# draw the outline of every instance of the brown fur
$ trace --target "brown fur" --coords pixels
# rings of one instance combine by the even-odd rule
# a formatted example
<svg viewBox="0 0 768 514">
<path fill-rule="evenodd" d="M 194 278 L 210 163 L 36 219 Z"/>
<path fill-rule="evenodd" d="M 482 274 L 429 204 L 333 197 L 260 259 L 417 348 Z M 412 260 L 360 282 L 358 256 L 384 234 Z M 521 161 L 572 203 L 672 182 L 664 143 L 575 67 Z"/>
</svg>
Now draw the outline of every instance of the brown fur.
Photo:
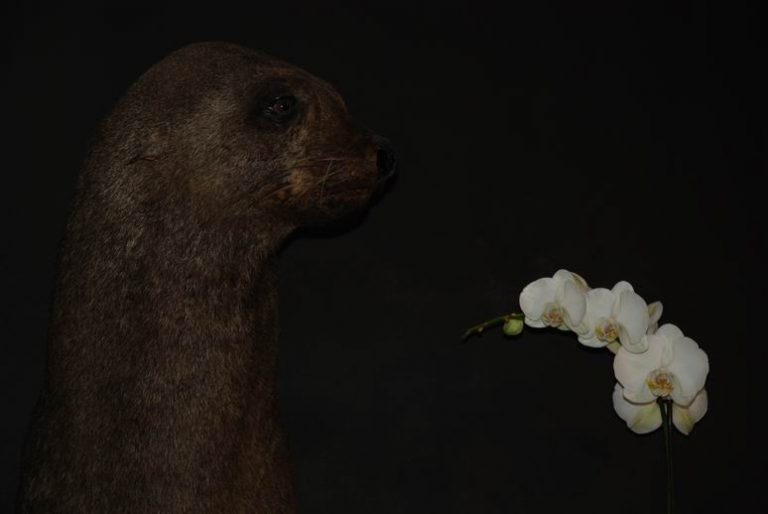
<svg viewBox="0 0 768 514">
<path fill-rule="evenodd" d="M 286 448 L 276 415 L 277 300 L 274 256 L 284 239 L 297 227 L 336 218 L 367 203 L 377 183 L 377 147 L 371 134 L 352 125 L 340 96 L 328 84 L 288 64 L 231 44 L 210 43 L 187 46 L 155 65 L 135 83 L 98 130 L 81 177 L 61 253 L 50 337 L 47 381 L 29 441 L 19 500 L 20 513 L 293 513 L 295 506 Z M 260 101 L 284 89 L 299 99 L 299 118 L 285 129 L 260 119 Z"/>
</svg>

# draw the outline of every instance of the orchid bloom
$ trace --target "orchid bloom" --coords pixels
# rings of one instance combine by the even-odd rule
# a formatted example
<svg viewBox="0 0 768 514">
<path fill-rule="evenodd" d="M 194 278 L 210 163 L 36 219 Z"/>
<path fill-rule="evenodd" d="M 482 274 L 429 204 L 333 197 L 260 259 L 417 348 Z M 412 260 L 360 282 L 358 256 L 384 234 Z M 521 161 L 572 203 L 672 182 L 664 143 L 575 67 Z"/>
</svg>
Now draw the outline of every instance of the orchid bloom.
<svg viewBox="0 0 768 514">
<path fill-rule="evenodd" d="M 588 287 L 584 279 L 574 273 L 561 269 L 556 272 L 553 277 L 541 278 L 531 283 L 524 288 L 519 299 L 520 306 L 525 316 L 525 324 L 535 328 L 554 327 L 564 330 L 573 329 L 581 324 L 586 310 L 586 294 Z"/>
<path fill-rule="evenodd" d="M 664 324 L 653 334 L 644 335 L 648 350 L 643 353 L 632 353 L 622 346 L 618 351 L 613 363 L 615 375 L 622 388 L 622 396 L 627 403 L 614 399 L 614 406 L 617 412 L 630 426 L 634 425 L 646 431 L 656 422 L 649 403 L 655 403 L 658 398 L 671 399 L 678 408 L 678 421 L 674 424 L 684 433 L 689 433 L 693 423 L 697 422 L 706 412 L 707 404 L 706 393 L 702 393 L 709 369 L 708 357 L 695 341 L 685 336 L 674 324 Z M 635 417 L 628 421 L 631 412 L 633 416 L 641 416 L 646 421 L 641 421 Z M 636 408 L 644 409 L 640 415 Z"/>
<path fill-rule="evenodd" d="M 586 296 L 587 304 L 586 311 L 583 321 L 576 331 L 579 333 L 579 341 L 586 346 L 595 347 L 603 347 L 608 346 L 614 352 L 618 350 L 618 341 L 628 351 L 634 353 L 640 353 L 645 351 L 647 347 L 644 337 L 649 328 L 649 307 L 628 282 L 621 281 L 610 290 L 603 288 L 598 288 L 588 291 Z"/>
<path fill-rule="evenodd" d="M 616 412 L 627 424 L 631 431 L 640 434 L 649 433 L 659 428 L 662 423 L 661 409 L 657 401 L 653 401 L 639 404 L 628 401 L 624 396 L 624 389 L 620 384 L 616 384 L 613 396 L 613 404 Z M 681 433 L 689 435 L 695 424 L 706 414 L 708 406 L 708 399 L 706 389 L 702 389 L 690 404 L 686 407 L 673 403 L 672 410 L 672 422 Z"/>
</svg>

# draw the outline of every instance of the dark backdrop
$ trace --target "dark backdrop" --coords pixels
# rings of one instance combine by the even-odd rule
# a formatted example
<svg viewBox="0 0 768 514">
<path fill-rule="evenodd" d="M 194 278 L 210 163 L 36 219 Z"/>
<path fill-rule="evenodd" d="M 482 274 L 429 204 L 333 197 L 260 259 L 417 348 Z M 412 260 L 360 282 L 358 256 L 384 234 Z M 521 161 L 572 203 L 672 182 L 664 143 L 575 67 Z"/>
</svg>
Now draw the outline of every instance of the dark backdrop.
<svg viewBox="0 0 768 514">
<path fill-rule="evenodd" d="M 240 5 L 174 3 L 115 8 L 11 3 L 4 12 L 2 197 L 0 409 L 1 510 L 10 510 L 23 434 L 41 383 L 55 256 L 87 138 L 115 101 L 144 70 L 175 48 L 199 40 L 229 40 L 279 56 L 336 84 L 360 122 L 391 138 L 400 152 L 400 175 L 393 189 L 357 229 L 338 235 L 298 239 L 282 256 L 281 390 L 285 422 L 294 453 L 302 513 L 475 513 L 544 512 L 645 513 L 663 510 L 662 433 L 635 437 L 613 412 L 611 355 L 582 348 L 572 337 L 544 331 L 510 341 L 494 331 L 466 345 L 458 344 L 463 329 L 476 322 L 517 308 L 517 294 L 526 283 L 564 267 L 582 273 L 594 287 L 628 279 L 647 300 L 664 300 L 665 317 L 698 341 L 711 357 L 710 411 L 688 439 L 676 433 L 674 444 L 681 513 L 765 512 L 765 426 L 758 422 L 766 403 L 766 349 L 762 265 L 764 148 L 762 19 L 758 11 L 730 7 L 569 2 L 531 2 L 498 7 L 442 2 L 396 3 L 321 2 Z"/>
</svg>

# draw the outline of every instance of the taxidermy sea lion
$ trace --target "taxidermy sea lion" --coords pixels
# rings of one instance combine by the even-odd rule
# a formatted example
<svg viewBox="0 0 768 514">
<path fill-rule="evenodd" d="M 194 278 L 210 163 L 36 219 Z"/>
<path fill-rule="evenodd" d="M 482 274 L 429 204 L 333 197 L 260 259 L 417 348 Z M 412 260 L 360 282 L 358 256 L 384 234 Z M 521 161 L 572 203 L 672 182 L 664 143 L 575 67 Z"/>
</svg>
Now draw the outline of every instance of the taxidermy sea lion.
<svg viewBox="0 0 768 514">
<path fill-rule="evenodd" d="M 330 85 L 295 67 L 256 52 L 227 43 L 201 43 L 178 50 L 147 71 L 129 90 L 96 132 L 80 179 L 61 250 L 49 341 L 46 383 L 27 442 L 18 507 L 20 513 L 136 514 L 141 513 L 294 513 L 295 504 L 286 446 L 279 424 L 276 398 L 277 314 L 275 255 L 287 236 L 299 227 L 334 220 L 365 207 L 380 183 L 394 171 L 394 155 L 387 142 L 352 123 L 340 96 Z"/>
</svg>

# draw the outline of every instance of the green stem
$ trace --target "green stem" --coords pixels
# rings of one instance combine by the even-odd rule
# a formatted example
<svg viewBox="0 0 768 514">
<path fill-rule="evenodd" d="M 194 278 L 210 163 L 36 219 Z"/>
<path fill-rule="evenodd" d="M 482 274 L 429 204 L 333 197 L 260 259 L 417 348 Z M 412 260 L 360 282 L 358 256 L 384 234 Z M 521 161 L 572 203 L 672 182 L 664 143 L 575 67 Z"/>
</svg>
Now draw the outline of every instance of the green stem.
<svg viewBox="0 0 768 514">
<path fill-rule="evenodd" d="M 666 461 L 667 484 L 666 493 L 666 510 L 667 514 L 673 514 L 674 510 L 674 493 L 673 472 L 671 448 L 672 422 L 672 400 L 659 398 L 659 403 L 661 410 L 663 430 L 664 430 L 664 441 Z"/>
<path fill-rule="evenodd" d="M 520 313 L 511 313 L 491 319 L 474 326 L 466 330 L 461 340 L 465 342 L 472 336 L 481 334 L 485 330 L 494 326 L 503 325 L 507 320 L 513 319 L 524 320 L 525 318 L 524 314 Z"/>
</svg>

